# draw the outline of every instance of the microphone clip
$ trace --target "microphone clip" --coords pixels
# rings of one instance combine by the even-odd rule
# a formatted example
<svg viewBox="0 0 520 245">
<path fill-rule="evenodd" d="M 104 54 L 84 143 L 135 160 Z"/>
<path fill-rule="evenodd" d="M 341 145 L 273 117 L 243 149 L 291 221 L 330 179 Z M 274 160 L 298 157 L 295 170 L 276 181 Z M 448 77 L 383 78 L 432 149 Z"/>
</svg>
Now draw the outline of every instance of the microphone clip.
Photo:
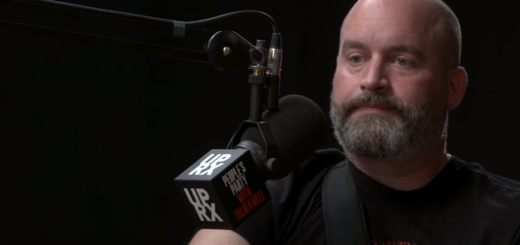
<svg viewBox="0 0 520 245">
<path fill-rule="evenodd" d="M 277 176 L 278 168 L 281 163 L 278 159 L 279 150 L 277 142 L 272 133 L 270 126 L 265 122 L 259 122 L 255 121 L 245 120 L 241 124 L 228 144 L 227 149 L 241 148 L 245 148 L 251 152 L 254 158 L 257 158 L 255 162 L 257 162 L 261 165 L 256 167 L 261 171 L 263 179 L 273 179 L 273 176 Z M 242 146 L 240 141 L 242 136 L 246 130 L 250 129 L 250 127 L 255 127 L 259 132 L 263 139 L 264 144 L 263 146 L 249 146 L 252 144 L 256 144 L 253 142 L 246 142 L 250 145 Z M 261 149 L 265 149 L 265 155 Z M 257 156 L 265 156 L 264 158 L 260 158 Z"/>
<path fill-rule="evenodd" d="M 257 40 L 256 46 L 251 45 L 236 33 L 228 32 L 229 36 L 219 36 L 223 39 L 212 38 L 210 41 L 216 40 L 210 47 L 216 47 L 217 40 L 230 44 L 232 39 L 237 44 L 234 48 L 242 52 L 243 55 L 241 61 L 245 62 L 246 46 L 249 46 L 247 56 L 251 64 L 249 68 L 252 72 L 248 78 L 248 82 L 251 86 L 250 107 L 250 115 L 249 120 L 244 120 L 233 136 L 228 145 L 228 149 L 232 149 L 236 147 L 244 148 L 252 152 L 253 156 L 256 157 L 260 166 L 257 166 L 265 179 L 274 179 L 279 171 L 281 162 L 278 158 L 279 150 L 277 143 L 268 124 L 262 120 L 262 113 L 265 109 L 272 110 L 278 110 L 280 75 L 282 58 L 281 37 L 280 33 L 273 33 L 270 48 L 266 49 L 265 40 Z M 255 142 L 240 143 L 241 138 L 245 131 L 252 127 L 256 128 L 259 132 L 263 140 L 264 145 L 259 147 Z M 220 43 L 215 50 L 221 50 L 229 56 L 233 51 Z M 221 59 L 224 60 L 225 55 L 220 57 L 215 56 L 216 60 L 211 62 L 215 64 Z M 230 61 L 226 61 L 225 64 L 230 64 Z M 261 150 L 265 149 L 265 155 Z M 238 48 L 241 44 L 243 48 Z M 210 52 L 207 53 L 209 58 Z"/>
</svg>

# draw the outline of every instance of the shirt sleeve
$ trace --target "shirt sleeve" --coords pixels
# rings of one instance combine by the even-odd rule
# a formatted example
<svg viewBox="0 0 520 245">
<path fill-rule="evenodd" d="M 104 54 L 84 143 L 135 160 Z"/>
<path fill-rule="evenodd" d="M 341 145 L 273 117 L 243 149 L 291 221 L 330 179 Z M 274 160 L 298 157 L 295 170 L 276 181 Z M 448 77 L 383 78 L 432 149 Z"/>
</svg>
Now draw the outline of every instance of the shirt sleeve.
<svg viewBox="0 0 520 245">
<path fill-rule="evenodd" d="M 278 180 L 272 180 L 266 181 L 266 186 L 271 196 L 271 200 L 265 205 L 254 213 L 238 227 L 234 230 L 252 245 L 286 244 L 307 244 L 313 239 L 305 239 L 305 236 L 315 236 L 307 230 L 310 227 L 315 226 L 321 217 L 321 180 L 327 171 L 328 167 L 344 159 L 344 155 L 335 149 L 325 149 L 319 151 L 287 176 Z M 298 237 L 298 241 L 292 240 L 294 237 Z"/>
<path fill-rule="evenodd" d="M 252 245 L 266 245 L 275 243 L 279 234 L 281 222 L 283 206 L 287 202 L 289 195 L 293 188 L 294 177 L 294 173 L 292 173 L 287 176 L 279 180 L 270 181 L 266 181 L 266 186 L 271 196 L 271 200 L 265 205 L 254 213 L 238 227 L 234 230 Z"/>
<path fill-rule="evenodd" d="M 517 230 L 516 234 L 515 234 L 513 239 L 511 243 L 511 245 L 520 245 L 520 226 Z"/>
</svg>

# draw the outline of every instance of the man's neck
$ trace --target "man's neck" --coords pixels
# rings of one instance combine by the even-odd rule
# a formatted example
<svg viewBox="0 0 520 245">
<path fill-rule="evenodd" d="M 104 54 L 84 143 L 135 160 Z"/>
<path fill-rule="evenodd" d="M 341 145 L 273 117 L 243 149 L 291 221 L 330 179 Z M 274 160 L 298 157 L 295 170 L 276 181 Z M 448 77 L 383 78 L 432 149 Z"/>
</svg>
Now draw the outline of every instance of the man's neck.
<svg viewBox="0 0 520 245">
<path fill-rule="evenodd" d="M 445 151 L 445 144 L 444 141 L 431 146 L 427 150 L 408 159 L 386 160 L 371 160 L 356 156 L 347 152 L 346 155 L 355 167 L 374 180 L 393 189 L 404 191 L 408 191 L 420 189 L 428 184 L 436 177 L 438 173 L 442 171 L 449 161 L 451 157 Z"/>
</svg>

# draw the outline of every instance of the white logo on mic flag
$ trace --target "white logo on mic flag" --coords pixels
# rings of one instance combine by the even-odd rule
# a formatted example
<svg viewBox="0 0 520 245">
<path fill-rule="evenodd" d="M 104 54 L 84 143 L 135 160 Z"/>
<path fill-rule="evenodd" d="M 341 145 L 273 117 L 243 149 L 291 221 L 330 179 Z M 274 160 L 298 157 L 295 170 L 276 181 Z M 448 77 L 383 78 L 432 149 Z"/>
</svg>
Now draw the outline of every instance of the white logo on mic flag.
<svg viewBox="0 0 520 245">
<path fill-rule="evenodd" d="M 231 156 L 230 154 L 216 154 L 218 155 L 211 154 L 211 155 L 201 162 L 199 166 L 190 172 L 189 175 L 194 175 L 192 174 L 199 175 L 211 175 L 214 170 L 224 164 L 224 161 L 228 160 Z M 206 170 L 203 172 L 201 171 Z"/>
<path fill-rule="evenodd" d="M 209 195 L 206 190 L 199 188 L 193 189 L 195 188 L 190 188 L 192 195 L 189 193 L 188 189 L 184 188 L 185 194 L 187 195 L 188 199 L 195 209 L 201 221 L 215 221 L 216 219 L 221 222 L 224 222 L 216 212 L 215 207 L 215 203 L 207 204 L 209 203 L 205 202 L 209 200 Z M 210 211 L 211 219 L 208 217 L 206 209 Z"/>
</svg>

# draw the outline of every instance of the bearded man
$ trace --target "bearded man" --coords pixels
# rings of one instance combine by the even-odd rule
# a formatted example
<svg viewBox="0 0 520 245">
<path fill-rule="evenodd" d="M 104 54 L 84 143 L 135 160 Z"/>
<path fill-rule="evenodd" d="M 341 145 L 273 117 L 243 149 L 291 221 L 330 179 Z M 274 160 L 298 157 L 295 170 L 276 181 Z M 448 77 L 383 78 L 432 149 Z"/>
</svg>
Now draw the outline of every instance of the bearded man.
<svg viewBox="0 0 520 245">
<path fill-rule="evenodd" d="M 331 166 L 346 160 L 365 214 L 366 230 L 373 245 L 405 244 L 412 245 L 520 245 L 520 183 L 486 172 L 478 163 L 469 163 L 446 152 L 448 113 L 457 108 L 464 96 L 467 84 L 466 70 L 459 66 L 461 53 L 461 30 L 457 18 L 448 6 L 440 0 L 359 0 L 346 17 L 340 31 L 340 43 L 333 83 L 330 114 L 337 139 L 344 151 L 321 150 L 295 172 L 281 180 L 266 182 L 273 198 L 271 204 L 267 205 L 234 231 L 222 230 L 199 230 L 190 244 L 235 244 L 239 245 L 282 244 L 328 244 L 321 199 L 323 178 Z"/>
</svg>

